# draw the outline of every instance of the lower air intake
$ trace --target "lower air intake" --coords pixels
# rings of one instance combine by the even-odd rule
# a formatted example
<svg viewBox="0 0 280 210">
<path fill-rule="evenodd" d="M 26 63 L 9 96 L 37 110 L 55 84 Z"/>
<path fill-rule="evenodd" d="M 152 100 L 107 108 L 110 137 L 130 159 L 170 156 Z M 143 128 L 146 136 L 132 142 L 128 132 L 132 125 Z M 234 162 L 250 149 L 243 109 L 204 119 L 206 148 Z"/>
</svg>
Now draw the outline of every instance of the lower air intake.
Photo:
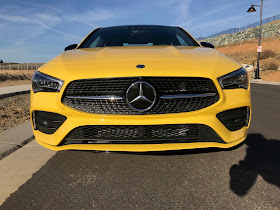
<svg viewBox="0 0 280 210">
<path fill-rule="evenodd" d="M 166 125 L 100 125 L 102 126 L 94 125 L 82 126 L 74 129 L 66 136 L 61 145 L 72 144 L 150 144 L 173 143 L 180 143 L 203 142 L 217 142 L 224 143 L 224 142 L 213 129 L 208 126 L 200 124 L 168 124 Z"/>
<path fill-rule="evenodd" d="M 56 113 L 41 111 L 34 111 L 32 115 L 32 118 L 34 130 L 38 130 L 46 134 L 53 134 L 64 122 L 67 118 L 64 116 Z"/>
<path fill-rule="evenodd" d="M 249 107 L 240 107 L 242 108 L 238 108 L 224 111 L 217 114 L 217 118 L 222 122 L 227 129 L 231 131 L 235 131 L 240 129 L 245 126 L 247 126 L 249 121 L 250 115 L 250 111 Z"/>
</svg>

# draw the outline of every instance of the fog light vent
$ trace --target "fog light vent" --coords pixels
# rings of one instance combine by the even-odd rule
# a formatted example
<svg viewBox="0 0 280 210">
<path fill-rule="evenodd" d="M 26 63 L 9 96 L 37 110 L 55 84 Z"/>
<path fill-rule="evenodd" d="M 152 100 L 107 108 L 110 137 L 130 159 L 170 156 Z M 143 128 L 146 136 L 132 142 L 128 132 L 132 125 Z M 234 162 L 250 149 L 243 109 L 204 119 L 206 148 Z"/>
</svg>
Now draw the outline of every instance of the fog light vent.
<svg viewBox="0 0 280 210">
<path fill-rule="evenodd" d="M 250 111 L 249 107 L 240 107 L 242 108 L 238 108 L 224 111 L 217 114 L 217 118 L 222 122 L 227 129 L 231 131 L 235 131 L 240 129 L 245 126 L 247 126 L 249 121 L 250 115 Z"/>
<path fill-rule="evenodd" d="M 41 111 L 34 111 L 32 115 L 33 124 L 34 130 L 38 130 L 44 133 L 49 134 L 53 134 L 64 122 L 67 118 L 64 116 L 56 113 Z"/>
</svg>

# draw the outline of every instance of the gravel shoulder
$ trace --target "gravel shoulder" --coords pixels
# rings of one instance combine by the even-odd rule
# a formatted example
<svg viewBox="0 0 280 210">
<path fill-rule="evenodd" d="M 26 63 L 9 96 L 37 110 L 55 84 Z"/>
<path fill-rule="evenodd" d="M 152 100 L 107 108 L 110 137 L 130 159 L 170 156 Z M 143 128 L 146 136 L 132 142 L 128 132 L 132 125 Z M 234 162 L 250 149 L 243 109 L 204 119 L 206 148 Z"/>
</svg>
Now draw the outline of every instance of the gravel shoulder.
<svg viewBox="0 0 280 210">
<path fill-rule="evenodd" d="M 0 99 L 0 133 L 12 127 L 16 126 L 29 120 L 30 118 L 29 110 L 30 108 L 30 95 L 28 94 L 23 94 L 25 95 L 20 95 L 9 97 L 2 99 Z"/>
</svg>

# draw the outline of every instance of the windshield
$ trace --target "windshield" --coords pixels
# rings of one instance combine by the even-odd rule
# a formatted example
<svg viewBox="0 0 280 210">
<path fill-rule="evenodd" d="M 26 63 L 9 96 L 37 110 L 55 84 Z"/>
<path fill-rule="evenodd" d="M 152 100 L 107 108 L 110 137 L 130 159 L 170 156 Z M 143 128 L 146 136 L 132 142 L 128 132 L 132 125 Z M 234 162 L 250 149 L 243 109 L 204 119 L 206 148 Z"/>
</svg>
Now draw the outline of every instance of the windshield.
<svg viewBox="0 0 280 210">
<path fill-rule="evenodd" d="M 187 33 L 179 28 L 175 27 L 161 26 L 122 26 L 118 27 L 114 27 L 104 28 L 99 29 L 88 36 L 84 42 L 80 46 L 80 48 L 89 48 L 113 46 L 142 46 L 163 45 L 186 46 L 199 46 Z"/>
</svg>

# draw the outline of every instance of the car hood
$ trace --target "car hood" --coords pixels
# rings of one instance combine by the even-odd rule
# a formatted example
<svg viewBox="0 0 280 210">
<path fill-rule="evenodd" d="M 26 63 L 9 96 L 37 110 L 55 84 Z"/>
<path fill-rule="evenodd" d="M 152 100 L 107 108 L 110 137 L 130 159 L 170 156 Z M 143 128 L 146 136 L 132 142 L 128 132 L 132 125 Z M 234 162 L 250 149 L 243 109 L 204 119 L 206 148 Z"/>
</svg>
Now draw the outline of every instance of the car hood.
<svg viewBox="0 0 280 210">
<path fill-rule="evenodd" d="M 70 80 L 92 78 L 123 77 L 148 76 L 182 76 L 217 77 L 238 69 L 243 66 L 213 49 L 201 47 L 189 47 L 181 46 L 177 47 L 171 46 L 126 46 L 124 47 L 86 48 L 66 51 L 41 67 L 39 71 L 64 80 Z M 140 64 L 146 67 L 141 69 L 135 67 Z"/>
</svg>

